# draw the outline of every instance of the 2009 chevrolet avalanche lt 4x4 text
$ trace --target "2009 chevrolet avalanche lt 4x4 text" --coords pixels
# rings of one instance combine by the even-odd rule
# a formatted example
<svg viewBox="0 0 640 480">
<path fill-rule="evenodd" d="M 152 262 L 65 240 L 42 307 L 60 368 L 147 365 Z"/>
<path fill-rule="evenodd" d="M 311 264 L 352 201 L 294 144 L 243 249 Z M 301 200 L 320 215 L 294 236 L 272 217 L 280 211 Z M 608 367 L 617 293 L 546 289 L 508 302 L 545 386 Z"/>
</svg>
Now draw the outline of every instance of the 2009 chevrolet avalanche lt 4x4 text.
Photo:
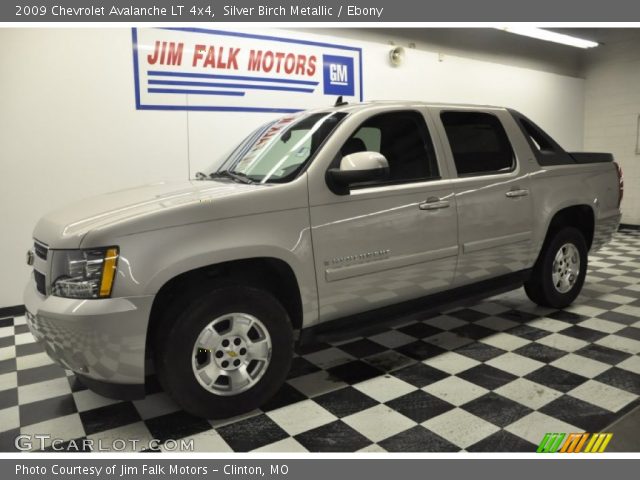
<svg viewBox="0 0 640 480">
<path fill-rule="evenodd" d="M 448 299 L 524 287 L 528 297 L 538 304 L 560 308 L 569 305 L 581 291 L 587 268 L 587 253 L 607 243 L 620 222 L 621 174 L 610 154 L 568 153 L 525 116 L 505 108 L 405 102 L 346 105 L 285 116 L 254 131 L 223 161 L 194 180 L 150 185 L 99 196 L 45 215 L 34 229 L 35 244 L 28 254 L 35 270 L 25 292 L 28 326 L 50 355 L 97 392 L 129 398 L 144 394 L 145 373 L 153 366 L 163 387 L 187 412 L 206 417 L 232 416 L 259 407 L 277 391 L 287 376 L 297 335 L 302 340 L 332 326 L 387 319 L 392 305 L 394 310 L 440 305 Z"/>
</svg>

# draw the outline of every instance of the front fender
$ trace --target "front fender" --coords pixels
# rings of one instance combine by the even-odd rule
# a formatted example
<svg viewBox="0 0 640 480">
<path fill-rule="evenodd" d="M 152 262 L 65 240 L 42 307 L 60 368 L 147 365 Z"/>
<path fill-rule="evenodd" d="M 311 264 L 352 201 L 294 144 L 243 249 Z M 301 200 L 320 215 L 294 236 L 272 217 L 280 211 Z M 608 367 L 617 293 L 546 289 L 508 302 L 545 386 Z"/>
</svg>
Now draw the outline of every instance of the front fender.
<svg viewBox="0 0 640 480">
<path fill-rule="evenodd" d="M 179 226 L 121 237 L 116 242 L 121 247 L 118 268 L 118 276 L 114 286 L 114 296 L 154 295 L 170 280 L 181 274 L 200 268 L 225 262 L 255 258 L 274 258 L 287 263 L 293 271 L 299 286 L 302 299 L 305 321 L 312 321 L 317 313 L 317 297 L 308 212 L 305 207 L 290 210 L 238 217 Z"/>
</svg>

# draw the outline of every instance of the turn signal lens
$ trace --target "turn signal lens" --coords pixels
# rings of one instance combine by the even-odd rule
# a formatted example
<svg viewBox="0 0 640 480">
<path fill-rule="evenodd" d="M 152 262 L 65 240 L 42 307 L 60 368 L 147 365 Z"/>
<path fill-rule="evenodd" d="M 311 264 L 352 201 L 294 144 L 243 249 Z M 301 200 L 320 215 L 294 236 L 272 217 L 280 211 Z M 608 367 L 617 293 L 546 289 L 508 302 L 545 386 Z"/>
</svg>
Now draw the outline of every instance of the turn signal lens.
<svg viewBox="0 0 640 480">
<path fill-rule="evenodd" d="M 110 248 L 107 249 L 103 265 L 103 270 L 99 293 L 99 297 L 110 297 L 117 265 L 118 253 L 118 248 Z"/>
</svg>

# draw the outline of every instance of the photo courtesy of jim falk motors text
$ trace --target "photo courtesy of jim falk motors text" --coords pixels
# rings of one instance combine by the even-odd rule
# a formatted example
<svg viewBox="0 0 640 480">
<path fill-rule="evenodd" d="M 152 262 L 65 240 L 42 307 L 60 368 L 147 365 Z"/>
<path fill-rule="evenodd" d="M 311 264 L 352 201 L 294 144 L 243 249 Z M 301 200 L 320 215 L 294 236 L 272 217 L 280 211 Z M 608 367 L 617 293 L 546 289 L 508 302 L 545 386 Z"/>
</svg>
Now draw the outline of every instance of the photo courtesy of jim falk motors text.
<svg viewBox="0 0 640 480">
<path fill-rule="evenodd" d="M 61 476 L 86 475 L 98 478 L 105 476 L 117 478 L 134 477 L 141 475 L 145 476 L 176 475 L 196 476 L 214 474 L 220 472 L 225 475 L 241 475 L 262 476 L 266 474 L 273 475 L 285 475 L 289 473 L 287 464 L 272 464 L 267 472 L 263 467 L 231 464 L 224 464 L 219 470 L 206 466 L 195 466 L 172 464 L 163 464 L 143 463 L 139 465 L 130 465 L 125 463 L 102 466 L 72 465 L 60 465 L 53 463 L 51 467 L 41 466 L 29 466 L 17 464 L 15 470 L 16 475 L 42 475 Z"/>
</svg>

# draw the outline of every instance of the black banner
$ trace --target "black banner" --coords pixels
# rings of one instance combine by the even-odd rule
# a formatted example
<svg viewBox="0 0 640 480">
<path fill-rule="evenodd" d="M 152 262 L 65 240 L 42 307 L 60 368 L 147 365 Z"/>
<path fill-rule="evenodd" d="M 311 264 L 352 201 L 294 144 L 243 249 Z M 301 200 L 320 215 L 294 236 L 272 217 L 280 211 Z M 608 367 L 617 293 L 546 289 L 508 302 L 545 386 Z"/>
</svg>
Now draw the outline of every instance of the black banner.
<svg viewBox="0 0 640 480">
<path fill-rule="evenodd" d="M 190 22 L 209 23 L 232 22 L 330 22 L 335 23 L 370 22 L 514 22 L 518 21 L 535 22 L 632 22 L 640 20 L 640 3 L 627 0 L 610 0 L 606 2 L 591 0 L 570 1 L 544 0 L 395 0 L 391 2 L 384 0 L 285 0 L 270 1 L 260 0 L 142 0 L 94 0 L 90 2 L 83 0 L 15 0 L 15 2 L 0 2 L 0 22 L 142 22 L 181 23 Z"/>
<path fill-rule="evenodd" d="M 41 477 L 49 479 L 84 480 L 89 478 L 101 480 L 178 479 L 214 479 L 218 478 L 316 480 L 351 478 L 355 479 L 378 480 L 400 477 L 406 480 L 433 478 L 517 478 L 521 480 L 539 480 L 543 478 L 571 477 L 583 480 L 600 479 L 613 473 L 621 478 L 632 478 L 640 465 L 640 460 L 622 459 L 618 460 L 606 459 L 550 459 L 542 454 L 540 459 L 528 459 L 493 461 L 478 459 L 372 459 L 363 454 L 357 459 L 326 459 L 310 458 L 306 460 L 294 459 L 249 460 L 241 458 L 221 460 L 214 459 L 208 460 L 201 459 L 187 460 L 161 459 L 153 455 L 145 459 L 101 459 L 85 460 L 77 459 L 5 460 L 0 460 L 0 477 L 9 480 L 26 480 Z"/>
</svg>

